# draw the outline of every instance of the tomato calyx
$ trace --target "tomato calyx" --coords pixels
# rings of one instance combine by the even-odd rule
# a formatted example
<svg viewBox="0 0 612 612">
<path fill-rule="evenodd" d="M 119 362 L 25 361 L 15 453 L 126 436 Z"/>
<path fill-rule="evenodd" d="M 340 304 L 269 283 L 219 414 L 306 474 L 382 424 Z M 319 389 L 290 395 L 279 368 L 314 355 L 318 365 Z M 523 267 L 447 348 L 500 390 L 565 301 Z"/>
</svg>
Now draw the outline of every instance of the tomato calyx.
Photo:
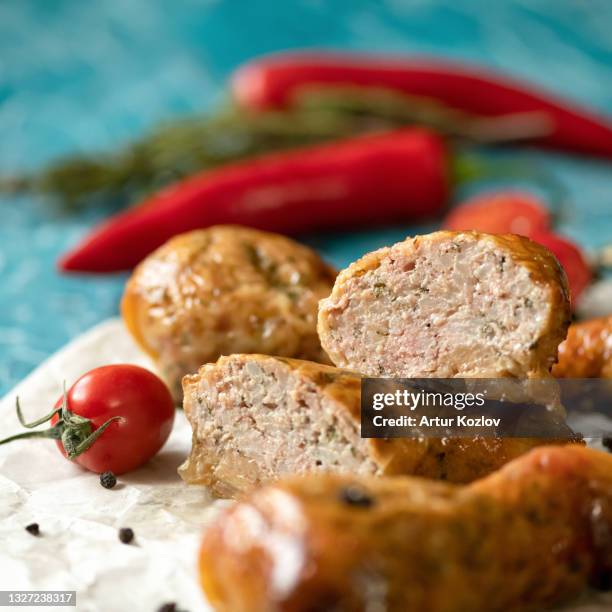
<svg viewBox="0 0 612 612">
<path fill-rule="evenodd" d="M 16 412 L 20 424 L 27 429 L 31 429 L 49 421 L 57 415 L 58 419 L 56 423 L 48 429 L 21 433 L 9 437 L 0 441 L 0 445 L 17 439 L 32 438 L 36 437 L 60 440 L 69 459 L 74 459 L 89 449 L 113 421 L 124 420 L 119 416 L 112 417 L 94 431 L 91 420 L 73 413 L 68 406 L 68 399 L 65 387 L 64 388 L 62 405 L 43 417 L 32 422 L 28 423 L 24 419 L 18 396 L 16 400 Z"/>
</svg>

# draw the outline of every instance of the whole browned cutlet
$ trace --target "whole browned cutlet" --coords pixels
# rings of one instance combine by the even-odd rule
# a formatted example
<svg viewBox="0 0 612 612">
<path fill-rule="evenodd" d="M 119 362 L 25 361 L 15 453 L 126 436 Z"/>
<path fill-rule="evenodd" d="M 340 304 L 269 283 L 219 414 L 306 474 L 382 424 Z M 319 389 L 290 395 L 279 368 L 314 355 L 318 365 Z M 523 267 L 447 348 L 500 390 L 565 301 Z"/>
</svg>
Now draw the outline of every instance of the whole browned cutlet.
<svg viewBox="0 0 612 612">
<path fill-rule="evenodd" d="M 122 312 L 127 328 L 138 343 L 154 360 L 177 400 L 182 398 L 181 382 L 182 376 L 196 372 L 201 365 L 231 353 L 261 353 L 308 359 L 330 363 L 322 348 L 316 330 L 317 302 L 331 291 L 336 272 L 311 249 L 283 236 L 240 226 L 215 226 L 176 236 L 148 257 L 137 267 L 127 285 L 122 303 Z"/>
</svg>

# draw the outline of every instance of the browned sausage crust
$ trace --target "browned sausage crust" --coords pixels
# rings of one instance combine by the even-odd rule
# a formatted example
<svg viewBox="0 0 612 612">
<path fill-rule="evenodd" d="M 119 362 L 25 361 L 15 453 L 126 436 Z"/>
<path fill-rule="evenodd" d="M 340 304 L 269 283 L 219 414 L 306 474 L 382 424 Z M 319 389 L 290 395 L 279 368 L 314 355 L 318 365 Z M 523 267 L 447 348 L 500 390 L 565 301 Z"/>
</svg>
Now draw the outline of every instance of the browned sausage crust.
<svg viewBox="0 0 612 612">
<path fill-rule="evenodd" d="M 559 263 L 547 249 L 521 236 L 442 231 L 412 238 L 366 255 L 339 274 L 330 297 L 320 302 L 318 328 L 323 347 L 336 365 L 374 376 L 417 377 L 450 377 L 547 376 L 555 360 L 559 343 L 564 339 L 570 317 L 567 281 Z"/>
<path fill-rule="evenodd" d="M 411 612 L 483 612 L 540 610 L 573 597 L 587 586 L 609 582 L 612 571 L 612 456 L 582 447 L 545 447 L 531 451 L 487 478 L 465 487 L 408 478 L 366 478 L 324 475 L 295 478 L 257 490 L 216 518 L 205 532 L 200 559 L 200 576 L 205 593 L 216 610 L 232 612 L 304 612 L 313 610 Z"/>
<path fill-rule="evenodd" d="M 179 471 L 186 482 L 206 484 L 219 496 L 233 496 L 251 486 L 292 474 L 310 472 L 342 472 L 365 475 L 408 474 L 465 483 L 490 473 L 510 460 L 545 441 L 529 439 L 456 438 L 452 439 L 361 439 L 360 434 L 360 377 L 352 372 L 311 362 L 259 355 L 233 355 L 219 359 L 216 364 L 205 364 L 197 374 L 184 378 L 184 410 L 193 430 L 191 455 Z"/>
<path fill-rule="evenodd" d="M 144 260 L 136 269 L 127 285 L 122 303 L 122 313 L 128 329 L 142 348 L 152 356 L 176 397 L 180 400 L 182 376 L 196 371 L 204 363 L 216 360 L 220 355 L 240 352 L 273 354 L 330 362 L 321 347 L 316 331 L 317 302 L 331 291 L 336 272 L 311 249 L 283 236 L 237 226 L 217 226 L 176 236 Z"/>
<path fill-rule="evenodd" d="M 559 359 L 552 371 L 553 375 L 560 378 L 612 378 L 612 315 L 570 325 L 566 339 L 559 347 Z"/>
</svg>

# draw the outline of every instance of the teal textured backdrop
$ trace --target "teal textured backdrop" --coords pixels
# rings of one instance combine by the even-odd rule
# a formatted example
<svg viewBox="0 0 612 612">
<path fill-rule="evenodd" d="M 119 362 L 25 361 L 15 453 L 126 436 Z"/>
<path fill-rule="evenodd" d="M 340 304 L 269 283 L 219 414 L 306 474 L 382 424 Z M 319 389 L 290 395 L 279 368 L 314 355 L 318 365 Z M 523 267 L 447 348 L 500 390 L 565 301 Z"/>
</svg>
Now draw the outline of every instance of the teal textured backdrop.
<svg viewBox="0 0 612 612">
<path fill-rule="evenodd" d="M 0 173 L 32 169 L 61 154 L 108 149 L 137 135 L 158 120 L 210 108 L 224 99 L 226 76 L 238 65 L 252 56 L 285 48 L 321 47 L 448 56 L 496 68 L 612 114 L 612 1 L 597 0 L 581 3 L 569 0 L 480 1 L 476 0 L 391 0 L 371 2 L 352 0 L 215 1 L 117 0 L 4 0 L 0 5 Z M 53 267 L 57 255 L 84 234 L 103 212 L 92 210 L 75 217 L 59 216 L 44 198 L 0 198 L 0 394 L 8 389 L 53 351 L 95 323 L 115 314 L 125 277 L 86 278 L 57 276 Z M 555 174 L 567 189 L 571 205 L 563 218 L 560 229 L 592 249 L 612 241 L 612 164 L 533 152 L 508 153 L 532 159 Z M 340 267 L 369 249 L 430 226 L 403 227 L 368 232 L 305 237 Z"/>
</svg>

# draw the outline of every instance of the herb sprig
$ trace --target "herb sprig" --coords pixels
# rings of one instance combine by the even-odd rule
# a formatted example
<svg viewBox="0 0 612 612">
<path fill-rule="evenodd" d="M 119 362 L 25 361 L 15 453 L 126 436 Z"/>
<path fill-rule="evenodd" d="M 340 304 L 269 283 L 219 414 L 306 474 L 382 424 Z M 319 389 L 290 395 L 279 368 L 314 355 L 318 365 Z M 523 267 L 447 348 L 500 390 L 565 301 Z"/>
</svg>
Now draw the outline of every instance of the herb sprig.
<svg viewBox="0 0 612 612">
<path fill-rule="evenodd" d="M 200 171 L 266 153 L 302 147 L 366 132 L 385 130 L 408 125 L 425 125 L 451 138 L 458 138 L 474 143 L 490 143 L 534 137 L 546 133 L 550 127 L 545 116 L 538 113 L 521 113 L 492 118 L 469 115 L 446 107 L 432 100 L 409 97 L 383 89 L 328 88 L 305 92 L 291 109 L 283 111 L 251 112 L 231 105 L 211 115 L 198 115 L 166 122 L 143 137 L 111 153 L 88 156 L 74 156 L 60 159 L 32 175 L 0 177 L 0 192 L 37 192 L 53 196 L 64 209 L 71 210 L 102 203 L 115 209 L 134 203 L 159 188 Z"/>
</svg>

